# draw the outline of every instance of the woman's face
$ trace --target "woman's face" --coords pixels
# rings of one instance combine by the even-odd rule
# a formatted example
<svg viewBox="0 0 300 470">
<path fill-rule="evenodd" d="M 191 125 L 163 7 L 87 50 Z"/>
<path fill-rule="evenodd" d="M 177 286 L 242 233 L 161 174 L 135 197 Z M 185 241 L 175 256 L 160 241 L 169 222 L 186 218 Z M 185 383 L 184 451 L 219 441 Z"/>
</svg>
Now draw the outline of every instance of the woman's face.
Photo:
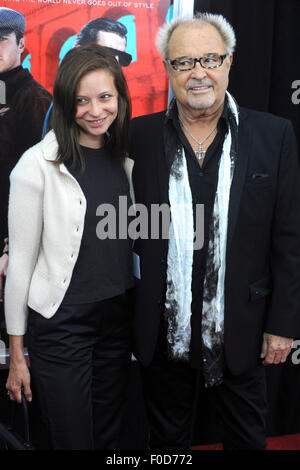
<svg viewBox="0 0 300 470">
<path fill-rule="evenodd" d="M 79 83 L 76 95 L 76 107 L 75 120 L 80 129 L 79 139 L 79 143 L 84 146 L 92 148 L 100 148 L 103 144 L 103 137 L 117 116 L 118 110 L 118 93 L 115 87 L 112 75 L 106 69 L 99 69 L 86 74 Z"/>
</svg>

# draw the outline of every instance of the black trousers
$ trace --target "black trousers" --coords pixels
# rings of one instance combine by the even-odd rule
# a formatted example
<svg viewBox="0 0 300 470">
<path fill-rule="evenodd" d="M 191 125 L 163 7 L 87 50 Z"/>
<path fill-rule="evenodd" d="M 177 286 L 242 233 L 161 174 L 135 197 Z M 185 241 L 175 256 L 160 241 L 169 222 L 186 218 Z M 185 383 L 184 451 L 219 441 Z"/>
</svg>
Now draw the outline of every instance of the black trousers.
<svg viewBox="0 0 300 470">
<path fill-rule="evenodd" d="M 188 450 L 191 445 L 193 427 L 198 425 L 195 405 L 197 398 L 197 385 L 204 386 L 200 371 L 193 369 L 186 363 L 168 361 L 164 350 L 158 346 L 152 362 L 148 368 L 141 368 L 141 375 L 150 431 L 150 438 L 149 447 L 154 450 Z M 234 449 L 239 450 L 254 449 L 265 449 L 266 441 L 266 429 L 267 397 L 265 375 L 265 370 L 263 366 L 258 366 L 239 376 L 233 376 L 227 370 L 223 383 L 219 386 L 212 387 L 207 391 L 211 402 L 217 407 L 220 436 L 225 450 Z"/>
<path fill-rule="evenodd" d="M 101 449 L 117 449 L 119 445 L 119 433 L 122 417 L 122 410 L 127 393 L 128 375 L 131 357 L 131 310 L 130 295 L 127 293 L 116 297 L 98 302 L 80 305 L 62 305 L 51 319 L 47 319 L 30 309 L 28 329 L 28 345 L 31 374 L 40 409 L 40 417 L 43 423 L 47 438 L 43 442 L 42 447 L 54 449 L 82 450 Z"/>
</svg>

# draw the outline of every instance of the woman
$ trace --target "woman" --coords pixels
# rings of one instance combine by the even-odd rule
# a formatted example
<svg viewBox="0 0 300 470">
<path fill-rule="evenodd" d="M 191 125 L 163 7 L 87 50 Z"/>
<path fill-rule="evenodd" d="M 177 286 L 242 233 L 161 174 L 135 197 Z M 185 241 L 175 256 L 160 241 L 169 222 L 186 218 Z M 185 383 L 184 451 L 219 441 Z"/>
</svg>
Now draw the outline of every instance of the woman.
<svg viewBox="0 0 300 470">
<path fill-rule="evenodd" d="M 12 172 L 9 211 L 10 256 L 6 285 L 5 305 L 7 329 L 10 336 L 10 371 L 6 386 L 11 399 L 20 401 L 22 385 L 27 400 L 31 401 L 30 376 L 23 353 L 23 337 L 27 326 L 30 370 L 44 421 L 53 449 L 116 449 L 126 388 L 131 346 L 131 311 L 129 301 L 133 285 L 131 266 L 130 241 L 114 237 L 114 220 L 108 220 L 107 237 L 101 235 L 99 214 L 104 214 L 101 204 L 107 204 L 118 214 L 119 197 L 125 195 L 130 206 L 130 185 L 127 177 L 130 173 L 130 161 L 126 158 L 127 134 L 130 115 L 130 107 L 125 80 L 118 62 L 104 47 L 90 44 L 70 51 L 60 65 L 53 91 L 54 103 L 51 119 L 51 130 L 41 142 L 27 151 Z"/>
</svg>

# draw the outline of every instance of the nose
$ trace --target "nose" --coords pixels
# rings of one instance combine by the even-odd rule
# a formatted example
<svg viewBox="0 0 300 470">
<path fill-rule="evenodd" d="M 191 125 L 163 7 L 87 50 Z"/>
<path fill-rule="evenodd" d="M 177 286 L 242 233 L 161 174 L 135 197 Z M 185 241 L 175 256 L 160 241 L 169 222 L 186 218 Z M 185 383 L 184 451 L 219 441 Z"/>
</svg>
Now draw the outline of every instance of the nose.
<svg viewBox="0 0 300 470">
<path fill-rule="evenodd" d="M 97 100 L 91 100 L 89 107 L 89 113 L 91 116 L 98 117 L 102 111 L 102 104 Z"/>
<path fill-rule="evenodd" d="M 194 68 L 193 68 L 191 72 L 192 72 L 191 76 L 194 78 L 201 79 L 207 76 L 207 70 L 202 67 L 201 66 L 199 62 L 196 62 L 196 64 Z"/>
</svg>

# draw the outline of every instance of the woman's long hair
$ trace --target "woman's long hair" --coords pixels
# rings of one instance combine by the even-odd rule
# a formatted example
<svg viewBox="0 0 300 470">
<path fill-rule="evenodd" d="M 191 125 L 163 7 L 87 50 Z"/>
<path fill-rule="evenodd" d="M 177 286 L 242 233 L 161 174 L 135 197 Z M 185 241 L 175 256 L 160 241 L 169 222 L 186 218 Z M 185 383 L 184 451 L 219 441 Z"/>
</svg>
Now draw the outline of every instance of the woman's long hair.
<svg viewBox="0 0 300 470">
<path fill-rule="evenodd" d="M 77 47 L 69 51 L 64 58 L 59 67 L 56 78 L 53 91 L 53 107 L 50 120 L 50 127 L 54 130 L 58 144 L 57 162 L 62 163 L 66 163 L 71 166 L 82 168 L 84 167 L 84 161 L 80 150 L 79 139 L 80 128 L 75 121 L 76 107 L 76 93 L 81 79 L 87 74 L 96 70 L 105 70 L 112 76 L 115 87 L 118 93 L 118 111 L 117 116 L 109 128 L 108 135 L 104 135 L 104 144 L 114 158 L 124 159 L 127 155 L 128 145 L 129 119 L 130 121 L 131 108 L 127 85 L 121 68 L 118 62 L 111 52 L 104 47 L 96 44 L 90 44 Z"/>
</svg>

